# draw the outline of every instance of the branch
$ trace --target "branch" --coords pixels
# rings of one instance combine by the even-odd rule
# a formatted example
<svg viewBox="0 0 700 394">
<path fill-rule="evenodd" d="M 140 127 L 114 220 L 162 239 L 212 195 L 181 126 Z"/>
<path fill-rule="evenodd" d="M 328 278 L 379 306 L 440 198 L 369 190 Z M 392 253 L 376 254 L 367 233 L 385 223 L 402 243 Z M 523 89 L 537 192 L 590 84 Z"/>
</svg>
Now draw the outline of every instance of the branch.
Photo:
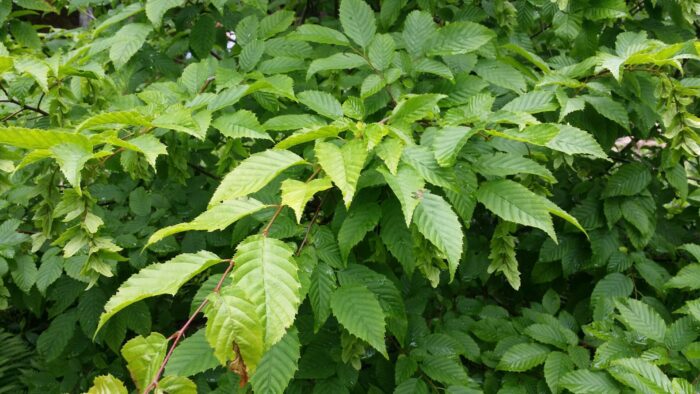
<svg viewBox="0 0 700 394">
<path fill-rule="evenodd" d="M 41 114 L 48 117 L 49 113 L 41 109 L 37 106 L 35 107 L 28 105 L 22 103 L 16 99 L 12 98 L 8 92 L 2 84 L 0 84 L 0 89 L 5 95 L 8 98 L 4 100 L 0 100 L 0 102 L 5 102 L 14 104 L 20 106 L 24 110 L 30 110 Z M 39 100 L 39 107 L 44 96 L 43 92 Z M 17 113 L 22 112 L 18 111 Z"/>
<path fill-rule="evenodd" d="M 277 208 L 272 217 L 266 226 L 263 228 L 262 233 L 264 237 L 268 237 L 269 231 L 271 227 L 278 217 L 285 205 L 279 204 Z M 306 181 L 306 183 L 310 182 L 312 180 L 320 173 L 321 169 L 320 167 L 316 169 Z"/>
<path fill-rule="evenodd" d="M 152 382 L 146 388 L 143 392 L 147 394 L 157 387 L 159 379 L 163 372 L 176 347 L 188 328 L 197 316 L 208 303 L 208 298 L 205 298 L 180 329 L 170 336 L 167 341 L 174 339 L 174 340 L 166 356 L 162 362 Z M 221 278 L 214 289 L 212 293 L 219 293 L 225 279 L 233 268 L 235 264 L 233 259 L 229 259 L 229 265 L 224 272 Z"/>
<path fill-rule="evenodd" d="M 308 239 L 311 230 L 317 219 L 325 200 L 326 193 L 321 199 L 312 217 L 310 222 L 307 227 L 304 237 L 297 250 L 295 254 L 297 256 L 299 256 Z"/>
</svg>

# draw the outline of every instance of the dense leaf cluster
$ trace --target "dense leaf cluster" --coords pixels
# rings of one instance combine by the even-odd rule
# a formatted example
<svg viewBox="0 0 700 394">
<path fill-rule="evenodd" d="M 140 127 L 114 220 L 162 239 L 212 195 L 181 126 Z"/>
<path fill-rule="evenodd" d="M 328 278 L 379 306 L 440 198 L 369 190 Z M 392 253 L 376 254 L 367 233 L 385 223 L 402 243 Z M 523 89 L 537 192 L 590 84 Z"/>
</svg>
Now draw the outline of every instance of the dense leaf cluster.
<svg viewBox="0 0 700 394">
<path fill-rule="evenodd" d="M 386 0 L 382 1 L 150 0 L 139 2 L 0 0 L 0 310 L 0 392 L 65 393 L 306 393 L 694 393 L 700 389 L 700 111 L 700 42 L 696 40 L 700 4 L 695 0 Z"/>
</svg>

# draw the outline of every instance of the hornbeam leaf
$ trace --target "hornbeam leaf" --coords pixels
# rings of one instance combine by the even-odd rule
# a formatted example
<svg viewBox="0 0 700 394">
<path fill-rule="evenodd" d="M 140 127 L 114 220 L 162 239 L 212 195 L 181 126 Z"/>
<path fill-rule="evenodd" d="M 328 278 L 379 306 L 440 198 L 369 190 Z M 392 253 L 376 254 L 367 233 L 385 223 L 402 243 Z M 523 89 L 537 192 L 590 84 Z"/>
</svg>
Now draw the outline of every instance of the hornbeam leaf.
<svg viewBox="0 0 700 394">
<path fill-rule="evenodd" d="M 27 149 L 49 149 L 53 146 L 64 143 L 69 143 L 82 145 L 90 142 L 84 135 L 55 130 L 50 130 L 34 129 L 18 127 L 2 127 L 0 130 L 0 144 L 4 144 Z"/>
<path fill-rule="evenodd" d="M 394 109 L 388 121 L 389 124 L 398 122 L 407 123 L 411 123 L 424 118 L 434 112 L 439 112 L 439 108 L 437 108 L 437 102 L 448 96 L 441 94 L 423 94 L 421 95 L 414 95 L 399 103 Z"/>
<path fill-rule="evenodd" d="M 481 25 L 475 23 L 463 21 L 458 21 L 441 28 L 431 35 L 426 45 L 427 52 L 431 55 L 454 55 L 472 52 L 476 50 L 490 41 L 496 36 L 493 31 Z"/>
<path fill-rule="evenodd" d="M 80 184 L 81 180 L 81 171 L 83 167 L 93 156 L 93 148 L 92 144 L 88 143 L 77 144 L 68 142 L 52 146 L 50 149 L 53 157 L 55 158 L 68 182 L 72 185 L 77 192 L 81 194 Z"/>
<path fill-rule="evenodd" d="M 517 223 L 542 229 L 546 233 L 556 242 L 556 236 L 548 209 L 550 205 L 545 198 L 534 193 L 519 183 L 506 179 L 502 180 L 489 181 L 482 183 L 477 191 L 477 200 L 483 204 L 488 209 L 506 221 Z"/>
<path fill-rule="evenodd" d="M 633 299 L 627 299 L 625 303 L 616 300 L 616 306 L 624 323 L 628 325 L 630 329 L 655 341 L 663 343 L 667 327 L 661 316 L 649 305 L 641 301 Z"/>
<path fill-rule="evenodd" d="M 256 192 L 265 186 L 283 171 L 292 166 L 306 163 L 303 159 L 290 151 L 269 149 L 259 153 L 254 154 L 244 160 L 233 170 L 226 175 L 212 197 L 209 204 L 210 207 L 225 200 L 229 200 L 244 196 Z"/>
<path fill-rule="evenodd" d="M 344 70 L 357 68 L 367 64 L 366 60 L 362 57 L 353 53 L 338 53 L 328 57 L 314 60 L 308 67 L 306 78 L 308 80 L 316 73 L 320 71 L 333 70 Z"/>
<path fill-rule="evenodd" d="M 218 293 L 213 293 L 208 298 L 210 302 L 204 311 L 207 321 L 205 335 L 209 344 L 214 350 L 214 355 L 221 365 L 227 365 L 228 361 L 232 360 L 237 356 L 234 351 L 234 343 L 239 347 L 241 357 L 250 373 L 254 372 L 265 351 L 264 338 L 264 322 L 256 305 L 250 300 L 250 296 L 241 288 L 233 286 L 227 286 Z"/>
<path fill-rule="evenodd" d="M 414 215 L 414 221 L 419 231 L 446 256 L 449 264 L 450 280 L 452 280 L 460 261 L 463 250 L 463 234 L 462 227 L 457 216 L 454 212 L 449 204 L 441 197 L 426 191 L 419 195 L 420 202 L 416 208 Z"/>
<path fill-rule="evenodd" d="M 124 26 L 114 35 L 113 43 L 110 49 L 109 56 L 116 69 L 118 69 L 124 66 L 139 50 L 145 42 L 152 29 L 151 25 L 140 23 L 132 23 Z"/>
<path fill-rule="evenodd" d="M 311 276 L 311 281 L 309 289 L 309 299 L 314 315 L 314 330 L 317 331 L 322 327 L 330 315 L 331 311 L 330 307 L 331 297 L 334 291 L 337 287 L 337 283 L 334 269 L 324 262 L 320 262 L 315 268 Z"/>
<path fill-rule="evenodd" d="M 457 156 L 468 140 L 472 136 L 477 132 L 477 130 L 461 126 L 448 126 L 437 131 L 433 140 L 432 149 L 435 155 L 436 159 L 440 166 L 447 167 L 454 165 Z"/>
<path fill-rule="evenodd" d="M 572 155 L 577 154 L 583 154 L 604 159 L 608 157 L 594 137 L 585 131 L 569 125 L 558 125 L 559 129 L 559 133 L 545 144 L 551 149 Z"/>
<path fill-rule="evenodd" d="M 395 176 L 386 170 L 380 169 L 379 171 L 400 202 L 406 226 L 409 227 L 412 219 L 413 213 L 420 201 L 418 194 L 422 192 L 425 187 L 425 183 L 421 177 L 410 167 L 406 165 L 402 165 L 398 169 Z"/>
<path fill-rule="evenodd" d="M 95 378 L 93 382 L 93 386 L 88 390 L 87 394 L 128 394 L 127 390 L 123 383 L 118 379 L 109 374 L 107 375 L 99 376 Z"/>
<path fill-rule="evenodd" d="M 212 347 L 208 343 L 205 336 L 205 329 L 201 329 L 184 339 L 176 348 L 166 366 L 165 375 L 186 376 L 192 376 L 216 367 L 220 364 L 214 355 Z"/>
<path fill-rule="evenodd" d="M 317 193 L 321 191 L 326 190 L 332 187 L 332 184 L 329 178 L 322 178 L 306 182 L 288 179 L 282 182 L 281 187 L 281 194 L 282 204 L 288 206 L 294 210 L 298 222 L 300 223 L 306 203 Z"/>
<path fill-rule="evenodd" d="M 569 372 L 560 378 L 559 385 L 561 388 L 565 388 L 577 394 L 616 394 L 620 392 L 615 383 L 605 372 L 595 372 L 585 369 L 580 369 Z"/>
<path fill-rule="evenodd" d="M 162 361 L 164 360 L 168 346 L 168 340 L 160 333 L 155 332 L 147 337 L 140 336 L 136 337 L 125 343 L 121 350 L 121 354 L 127 362 L 127 367 L 140 392 L 143 392 L 155 377 Z"/>
<path fill-rule="evenodd" d="M 180 232 L 197 230 L 210 232 L 224 229 L 244 217 L 259 211 L 267 206 L 254 199 L 245 197 L 227 200 L 220 204 L 216 205 L 199 215 L 193 221 L 178 224 L 162 228 L 152 234 L 145 246 L 145 248 L 161 240 L 166 237 Z"/>
<path fill-rule="evenodd" d="M 553 393 L 559 393 L 559 383 L 562 377 L 563 376 L 574 369 L 574 365 L 569 356 L 563 353 L 555 351 L 550 353 L 547 357 L 544 364 L 544 369 L 543 369 L 545 380 L 548 386 Z"/>
<path fill-rule="evenodd" d="M 341 148 L 332 143 L 324 142 L 317 142 L 315 151 L 318 161 L 323 169 L 333 182 L 341 191 L 346 208 L 349 207 L 355 193 L 358 181 L 367 156 L 367 152 L 364 142 L 356 139 L 346 142 Z"/>
<path fill-rule="evenodd" d="M 233 281 L 231 286 L 242 289 L 256 309 L 264 328 L 263 343 L 266 349 L 278 342 L 284 335 L 287 329 L 293 323 L 300 301 L 300 291 L 301 285 L 298 275 L 298 265 L 292 256 L 294 251 L 282 241 L 266 237 L 262 235 L 254 235 L 247 238 L 238 245 L 234 259 L 236 263 L 236 268 L 233 272 L 232 277 Z"/>
<path fill-rule="evenodd" d="M 332 95 L 326 92 L 314 90 L 307 90 L 298 94 L 298 98 L 300 102 L 319 114 L 334 120 L 339 119 L 343 117 L 343 111 L 340 102 Z"/>
<path fill-rule="evenodd" d="M 301 346 L 296 328 L 292 328 L 286 333 L 284 337 L 266 352 L 260 362 L 257 369 L 251 378 L 251 384 L 255 393 L 283 394 L 287 386 L 297 370 Z"/>
<path fill-rule="evenodd" d="M 354 42 L 364 48 L 368 46 L 376 32 L 376 22 L 374 13 L 368 4 L 361 0 L 342 0 L 339 9 L 339 17 L 341 25 L 346 35 L 351 38 Z"/>
<path fill-rule="evenodd" d="M 535 161 L 525 157 L 510 153 L 502 153 L 498 152 L 493 154 L 486 154 L 478 157 L 474 164 L 474 170 L 482 175 L 491 176 L 497 176 L 504 177 L 509 175 L 524 174 L 530 174 L 537 175 L 550 182 L 556 182 L 556 179 L 548 169 Z"/>
<path fill-rule="evenodd" d="M 350 208 L 338 232 L 338 245 L 340 249 L 342 259 L 346 261 L 352 248 L 362 241 L 367 233 L 376 227 L 381 216 L 381 210 L 379 205 L 375 203 L 368 203 L 360 204 L 358 203 Z"/>
<path fill-rule="evenodd" d="M 185 3 L 185 0 L 147 0 L 145 8 L 146 15 L 153 25 L 157 28 L 161 25 L 162 18 L 167 11 L 173 8 L 180 7 Z"/>
<path fill-rule="evenodd" d="M 195 383 L 191 380 L 185 377 L 181 376 L 166 376 L 159 380 L 158 385 L 158 391 L 170 394 L 197 394 L 197 387 Z"/>
<path fill-rule="evenodd" d="M 149 118 L 136 111 L 118 111 L 116 112 L 108 112 L 95 115 L 85 120 L 76 127 L 77 131 L 94 128 L 94 126 L 111 125 L 118 124 L 132 126 L 140 126 L 147 127 L 151 126 L 151 122 Z"/>
<path fill-rule="evenodd" d="M 341 32 L 324 26 L 311 24 L 306 24 L 297 28 L 289 37 L 293 39 L 318 43 L 323 44 L 327 44 L 343 46 L 350 46 L 350 42 L 346 36 Z"/>
<path fill-rule="evenodd" d="M 116 294 L 112 296 L 106 304 L 95 333 L 95 335 L 112 316 L 129 305 L 146 298 L 167 294 L 174 295 L 182 285 L 198 274 L 221 261 L 219 257 L 210 252 L 202 251 L 195 254 L 182 254 L 164 263 L 158 263 L 150 265 L 133 275 L 120 286 Z"/>
<path fill-rule="evenodd" d="M 498 365 L 497 369 L 513 372 L 522 372 L 533 368 L 538 365 L 542 364 L 546 359 L 550 352 L 550 349 L 543 345 L 532 343 L 520 343 L 511 347 L 505 352 Z"/>
<path fill-rule="evenodd" d="M 384 357 L 388 359 L 384 338 L 385 334 L 385 316 L 378 299 L 367 287 L 357 284 L 352 284 L 339 287 L 333 294 L 331 301 L 331 308 L 339 323 L 351 334 L 363 340 L 380 352 Z"/>
</svg>

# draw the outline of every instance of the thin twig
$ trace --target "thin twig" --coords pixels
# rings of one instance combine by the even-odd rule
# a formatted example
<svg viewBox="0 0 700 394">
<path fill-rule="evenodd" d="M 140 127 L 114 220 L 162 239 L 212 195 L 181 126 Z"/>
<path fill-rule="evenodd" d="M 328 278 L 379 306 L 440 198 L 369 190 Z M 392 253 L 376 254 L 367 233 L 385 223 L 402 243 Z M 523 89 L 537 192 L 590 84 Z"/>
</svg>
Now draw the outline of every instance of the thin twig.
<svg viewBox="0 0 700 394">
<path fill-rule="evenodd" d="M 41 114 L 45 116 L 49 116 L 49 113 L 37 107 L 35 107 L 22 103 L 16 99 L 12 98 L 11 96 L 2 84 L 0 84 L 0 88 L 7 98 L 4 100 L 0 100 L 0 102 L 5 102 L 14 104 L 19 106 L 26 110 L 30 110 Z M 39 102 L 40 104 L 43 97 L 43 93 Z"/>
<path fill-rule="evenodd" d="M 203 93 L 215 78 L 214 76 L 210 76 L 212 77 L 208 77 L 202 86 L 199 91 L 199 93 Z"/>
<path fill-rule="evenodd" d="M 263 228 L 262 233 L 264 237 L 267 237 L 269 233 L 269 230 L 280 214 L 285 205 L 279 204 L 277 208 L 267 225 Z M 305 182 L 307 183 L 314 179 L 320 172 L 322 168 L 318 167 Z"/>
<path fill-rule="evenodd" d="M 12 118 L 25 110 L 23 107 L 18 110 L 8 115 L 1 120 L 0 121 L 0 122 L 4 122 Z"/>
<path fill-rule="evenodd" d="M 303 248 L 308 240 L 311 230 L 317 219 L 320 213 L 322 207 L 325 201 L 325 194 L 321 198 L 319 203 L 308 225 L 303 239 L 295 253 L 296 256 L 299 256 Z"/>
<path fill-rule="evenodd" d="M 195 170 L 195 171 L 215 180 L 221 181 L 220 177 L 210 172 L 203 167 L 196 164 L 195 164 L 188 162 L 188 166 L 189 166 Z"/>
<path fill-rule="evenodd" d="M 144 391 L 147 394 L 157 387 L 159 379 L 180 340 L 184 337 L 185 332 L 197 316 L 208 303 L 208 298 L 205 298 L 180 329 L 168 338 L 168 341 L 174 340 L 166 356 L 162 362 L 158 371 L 154 377 L 153 381 L 148 385 Z M 234 263 L 233 259 L 229 259 L 229 265 L 224 272 L 221 278 L 214 289 L 212 293 L 219 293 L 225 279 L 233 268 L 235 263 Z"/>
</svg>

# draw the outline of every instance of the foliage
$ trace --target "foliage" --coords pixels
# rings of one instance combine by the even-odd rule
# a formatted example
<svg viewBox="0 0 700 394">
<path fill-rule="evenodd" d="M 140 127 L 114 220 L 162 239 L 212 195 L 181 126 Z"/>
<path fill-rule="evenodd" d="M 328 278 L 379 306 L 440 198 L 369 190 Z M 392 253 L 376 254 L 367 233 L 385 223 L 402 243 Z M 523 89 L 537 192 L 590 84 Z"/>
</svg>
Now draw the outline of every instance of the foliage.
<svg viewBox="0 0 700 394">
<path fill-rule="evenodd" d="M 700 390 L 700 222 L 699 42 L 700 4 L 694 0 L 465 0 L 215 1 L 149 0 L 138 2 L 0 0 L 0 117 L 0 392 L 177 393 L 351 393 L 560 393 L 692 393 Z"/>
</svg>

